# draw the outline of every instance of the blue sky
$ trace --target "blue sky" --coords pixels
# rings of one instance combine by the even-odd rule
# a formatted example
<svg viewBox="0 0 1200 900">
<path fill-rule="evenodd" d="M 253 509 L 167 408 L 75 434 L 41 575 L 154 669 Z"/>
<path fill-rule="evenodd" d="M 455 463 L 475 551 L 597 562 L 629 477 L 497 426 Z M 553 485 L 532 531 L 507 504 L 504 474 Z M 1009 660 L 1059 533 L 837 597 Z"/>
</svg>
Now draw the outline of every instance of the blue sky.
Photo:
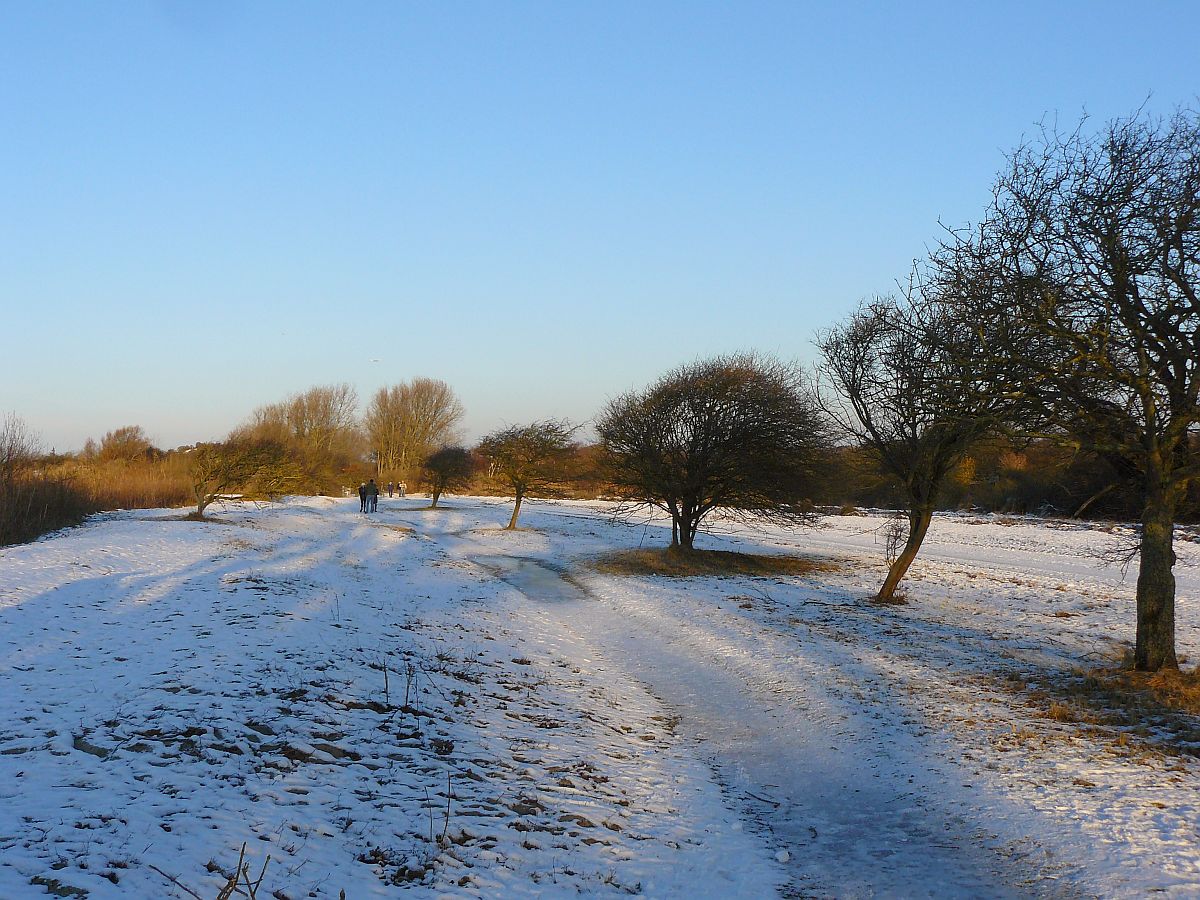
<svg viewBox="0 0 1200 900">
<path fill-rule="evenodd" d="M 351 382 L 364 404 L 377 388 L 421 375 L 446 379 L 464 400 L 470 437 L 500 425 L 553 415 L 586 421 L 611 396 L 696 357 L 746 348 L 811 360 L 813 336 L 871 294 L 887 290 L 939 235 L 938 221 L 961 223 L 978 215 L 1005 153 L 1048 116 L 1073 124 L 1084 111 L 1100 121 L 1147 104 L 1154 113 L 1197 102 L 1200 3 L 929 3 L 241 3 L 165 2 L 11 2 L 0 5 L 0 291 L 4 315 L 0 413 L 14 412 L 60 451 L 122 425 L 139 424 L 163 447 L 221 437 L 257 406 L 321 383 Z"/>
</svg>

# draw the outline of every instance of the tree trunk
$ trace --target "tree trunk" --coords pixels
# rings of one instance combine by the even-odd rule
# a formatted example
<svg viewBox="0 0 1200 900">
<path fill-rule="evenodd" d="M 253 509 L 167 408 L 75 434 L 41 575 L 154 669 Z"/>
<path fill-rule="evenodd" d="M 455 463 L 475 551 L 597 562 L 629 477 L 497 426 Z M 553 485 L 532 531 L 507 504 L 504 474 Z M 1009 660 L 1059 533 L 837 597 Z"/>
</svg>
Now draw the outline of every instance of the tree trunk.
<svg viewBox="0 0 1200 900">
<path fill-rule="evenodd" d="M 509 523 L 507 527 L 508 530 L 515 530 L 517 521 L 523 498 L 523 492 L 517 492 L 515 502 L 514 509 Z"/>
<path fill-rule="evenodd" d="M 194 494 L 196 501 L 196 514 L 197 518 L 203 518 L 206 509 L 213 501 L 214 494 L 205 491 L 198 487 L 194 489 Z"/>
<path fill-rule="evenodd" d="M 892 602 L 896 588 L 908 570 L 917 554 L 930 526 L 932 515 L 932 508 L 918 508 L 909 511 L 909 526 L 907 539 L 904 548 L 891 565 L 884 583 L 875 598 L 879 602 Z"/>
<path fill-rule="evenodd" d="M 431 508 L 436 508 L 441 494 L 441 489 L 434 487 L 432 494 Z M 515 521 L 515 515 L 514 518 Z"/>
<path fill-rule="evenodd" d="M 687 551 L 692 551 L 694 548 L 694 540 L 698 525 L 698 521 L 694 520 L 693 515 L 689 509 L 685 508 L 680 517 L 679 526 L 679 543 L 678 548 Z"/>
<path fill-rule="evenodd" d="M 1179 668 L 1175 648 L 1174 605 L 1175 595 L 1173 532 L 1177 497 L 1174 487 L 1160 478 L 1148 479 L 1142 518 L 1139 570 L 1136 593 L 1137 619 L 1135 654 L 1135 669 L 1142 671 Z"/>
</svg>

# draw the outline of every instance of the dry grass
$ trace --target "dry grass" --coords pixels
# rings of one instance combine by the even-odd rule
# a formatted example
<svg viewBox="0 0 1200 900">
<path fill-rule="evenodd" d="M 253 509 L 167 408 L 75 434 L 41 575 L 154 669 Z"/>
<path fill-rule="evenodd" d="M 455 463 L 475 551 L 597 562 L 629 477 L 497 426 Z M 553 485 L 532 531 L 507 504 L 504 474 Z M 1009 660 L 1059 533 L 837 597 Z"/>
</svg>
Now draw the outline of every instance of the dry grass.
<svg viewBox="0 0 1200 900">
<path fill-rule="evenodd" d="M 624 576 L 644 576 L 655 575 L 671 577 L 725 576 L 795 576 L 835 570 L 837 566 L 832 560 L 784 555 L 763 555 L 711 550 L 696 550 L 688 551 L 665 548 L 614 551 L 592 560 L 590 564 L 593 569 L 604 574 Z"/>
<path fill-rule="evenodd" d="M 125 464 L 115 463 L 80 467 L 76 473 L 76 480 L 94 500 L 99 507 L 105 509 L 129 509 L 189 506 L 194 502 L 187 472 L 178 464 L 164 463 Z"/>
<path fill-rule="evenodd" d="M 1071 723 L 1104 731 L 1120 730 L 1115 742 L 1123 747 L 1136 742 L 1170 752 L 1200 756 L 1200 673 L 1165 670 L 1155 673 L 1136 672 L 1128 668 L 1105 668 L 1029 681 L 1017 677 L 1032 704 L 1045 718 L 1062 723 Z"/>
<path fill-rule="evenodd" d="M 1148 673 L 1122 669 L 1109 672 L 1092 673 L 1091 677 L 1113 690 L 1142 696 L 1144 702 L 1152 703 L 1162 709 L 1189 714 L 1200 717 L 1200 672 L 1194 671 L 1187 673 L 1176 670 L 1163 670 L 1156 673 Z"/>
</svg>

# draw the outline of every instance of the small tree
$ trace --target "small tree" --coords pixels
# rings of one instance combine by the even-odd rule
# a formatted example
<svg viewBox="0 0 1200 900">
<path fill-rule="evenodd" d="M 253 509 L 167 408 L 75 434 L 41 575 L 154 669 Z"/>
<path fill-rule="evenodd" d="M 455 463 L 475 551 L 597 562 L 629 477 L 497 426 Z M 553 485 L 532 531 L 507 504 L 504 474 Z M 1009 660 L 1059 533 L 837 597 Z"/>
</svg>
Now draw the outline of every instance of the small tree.
<svg viewBox="0 0 1200 900">
<path fill-rule="evenodd" d="M 513 490 L 515 497 L 514 509 L 507 529 L 515 529 L 523 499 L 531 491 L 547 487 L 560 479 L 562 460 L 573 450 L 572 435 L 576 429 L 564 420 L 546 420 L 526 425 L 509 427 L 489 434 L 478 445 L 475 451 L 489 463 L 492 473 L 505 481 Z"/>
<path fill-rule="evenodd" d="M 827 428 L 796 367 L 752 355 L 736 355 L 699 362 L 674 369 L 644 391 L 627 393 L 611 401 L 597 421 L 596 429 L 604 449 L 610 478 L 631 507 L 650 506 L 665 510 L 672 519 L 672 547 L 690 550 L 704 517 L 719 508 L 731 514 L 795 522 L 807 515 L 817 466 L 828 449 Z"/>
<path fill-rule="evenodd" d="M 22 419 L 10 413 L 0 423 L 0 489 L 11 487 L 24 472 L 32 467 L 40 450 L 37 438 Z"/>
<path fill-rule="evenodd" d="M 864 305 L 850 320 L 818 336 L 817 343 L 824 357 L 818 373 L 833 395 L 825 398 L 826 409 L 840 429 L 874 457 L 881 469 L 899 483 L 907 503 L 908 524 L 903 547 L 893 560 L 876 600 L 892 602 L 897 586 L 913 562 L 928 531 L 940 492 L 973 445 L 999 426 L 1011 409 L 1010 400 L 988 371 L 981 329 L 964 314 L 964 306 L 913 279 L 901 301 L 889 296 Z"/>
<path fill-rule="evenodd" d="M 426 458 L 423 465 L 424 475 L 432 493 L 431 508 L 436 508 L 442 493 L 464 485 L 469 481 L 475 470 L 475 458 L 469 449 L 459 446 L 447 446 L 438 450 Z"/>
</svg>

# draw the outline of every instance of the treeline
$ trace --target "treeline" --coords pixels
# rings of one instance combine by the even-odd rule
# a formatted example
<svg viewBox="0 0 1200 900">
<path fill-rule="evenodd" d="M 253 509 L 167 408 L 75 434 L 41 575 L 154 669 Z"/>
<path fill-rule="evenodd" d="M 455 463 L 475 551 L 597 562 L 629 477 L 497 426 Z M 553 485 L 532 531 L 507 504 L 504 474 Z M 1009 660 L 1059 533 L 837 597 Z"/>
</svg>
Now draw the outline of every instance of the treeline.
<svg viewBox="0 0 1200 900">
<path fill-rule="evenodd" d="M 378 392 L 360 418 L 356 393 L 350 385 L 318 386 L 258 409 L 225 439 L 170 449 L 158 448 L 140 425 L 121 426 L 97 439 L 88 439 L 80 453 L 46 455 L 29 429 L 16 416 L 9 416 L 0 432 L 0 544 L 17 543 L 74 523 L 99 510 L 194 506 L 198 516 L 223 495 L 269 498 L 289 493 L 340 495 L 348 485 L 370 477 L 418 483 L 426 457 L 454 438 L 464 410 L 447 384 L 436 380 L 419 378 Z"/>
<path fill-rule="evenodd" d="M 1114 465 L 1092 450 L 1071 448 L 1050 440 L 1008 440 L 996 438 L 976 444 L 951 468 L 935 499 L 935 509 L 944 510 L 1106 521 L 1137 521 L 1141 512 L 1141 484 L 1137 473 Z M 850 511 L 863 508 L 894 510 L 904 508 L 907 501 L 903 484 L 862 447 L 838 447 L 828 473 L 828 482 L 818 488 L 815 501 L 828 509 Z M 1179 523 L 1200 523 L 1200 485 L 1192 484 L 1180 505 Z"/>
</svg>

